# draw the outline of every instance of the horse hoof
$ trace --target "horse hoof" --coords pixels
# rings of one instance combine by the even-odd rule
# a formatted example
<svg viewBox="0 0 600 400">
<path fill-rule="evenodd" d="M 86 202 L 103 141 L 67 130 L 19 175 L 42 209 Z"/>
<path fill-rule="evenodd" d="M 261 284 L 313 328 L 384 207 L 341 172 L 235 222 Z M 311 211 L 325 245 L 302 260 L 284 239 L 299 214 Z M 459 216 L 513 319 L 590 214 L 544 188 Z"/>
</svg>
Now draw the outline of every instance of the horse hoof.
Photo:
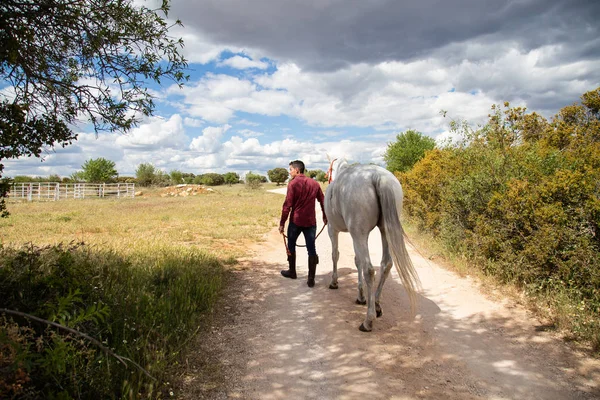
<svg viewBox="0 0 600 400">
<path fill-rule="evenodd" d="M 329 287 L 329 289 L 338 289 L 338 285 L 336 284 L 330 284 Z"/>
<path fill-rule="evenodd" d="M 366 305 L 367 304 L 366 300 L 362 301 L 361 301 L 358 299 L 356 299 L 356 304 L 362 305 Z"/>
<path fill-rule="evenodd" d="M 370 332 L 371 330 L 372 329 L 367 329 L 364 325 L 364 323 L 362 323 L 359 328 L 360 331 L 365 332 Z"/>
<path fill-rule="evenodd" d="M 376 310 L 376 317 L 379 318 L 381 317 L 383 313 L 382 314 L 382 310 Z"/>
</svg>

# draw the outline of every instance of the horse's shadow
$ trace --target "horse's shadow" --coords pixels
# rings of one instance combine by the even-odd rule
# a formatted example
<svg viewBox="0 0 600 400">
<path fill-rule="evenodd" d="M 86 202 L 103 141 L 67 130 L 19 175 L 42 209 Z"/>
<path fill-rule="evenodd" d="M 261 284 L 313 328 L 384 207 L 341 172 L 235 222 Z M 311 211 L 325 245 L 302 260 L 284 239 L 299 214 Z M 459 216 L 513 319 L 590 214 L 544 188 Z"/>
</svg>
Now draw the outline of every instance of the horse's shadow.
<svg viewBox="0 0 600 400">
<path fill-rule="evenodd" d="M 384 316 L 388 319 L 395 317 L 402 319 L 413 319 L 416 317 L 425 315 L 432 317 L 440 312 L 440 307 L 421 293 L 417 291 L 414 313 L 410 310 L 410 302 L 408 294 L 403 285 L 397 281 L 397 276 L 394 271 L 387 279 L 383 288 L 380 301 L 382 306 Z M 317 283 L 328 288 L 331 292 L 337 292 L 337 296 L 355 304 L 358 296 L 358 269 L 349 267 L 338 267 L 338 289 L 329 289 L 329 283 L 331 280 L 331 272 L 323 271 L 317 275 Z M 375 286 L 377 285 L 379 277 L 379 267 L 377 267 L 377 273 L 375 277 Z M 364 311 L 366 305 L 362 304 L 358 305 Z M 375 326 L 381 320 L 382 316 L 375 321 Z"/>
</svg>

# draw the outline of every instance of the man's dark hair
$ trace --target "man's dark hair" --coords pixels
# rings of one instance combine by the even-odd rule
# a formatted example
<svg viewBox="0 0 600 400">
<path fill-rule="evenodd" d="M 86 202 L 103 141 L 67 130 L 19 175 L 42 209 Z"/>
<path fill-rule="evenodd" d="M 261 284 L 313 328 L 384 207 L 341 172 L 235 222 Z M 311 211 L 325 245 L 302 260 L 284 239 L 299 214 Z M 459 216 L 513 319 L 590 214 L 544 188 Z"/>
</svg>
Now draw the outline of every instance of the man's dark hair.
<svg viewBox="0 0 600 400">
<path fill-rule="evenodd" d="M 288 164 L 294 168 L 296 168 L 300 171 L 299 172 L 303 174 L 305 170 L 305 166 L 303 162 L 299 160 L 293 160 Z"/>
</svg>

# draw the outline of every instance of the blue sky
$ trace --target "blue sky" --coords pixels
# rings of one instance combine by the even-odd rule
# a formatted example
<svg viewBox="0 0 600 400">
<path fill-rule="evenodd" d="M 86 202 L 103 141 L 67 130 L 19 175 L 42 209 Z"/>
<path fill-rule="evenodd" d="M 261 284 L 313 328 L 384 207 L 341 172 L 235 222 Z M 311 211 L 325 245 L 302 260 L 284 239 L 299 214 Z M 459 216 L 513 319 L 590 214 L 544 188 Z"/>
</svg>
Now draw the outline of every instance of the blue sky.
<svg viewBox="0 0 600 400">
<path fill-rule="evenodd" d="M 251 3 L 234 0 L 206 1 L 177 0 L 168 17 L 181 19 L 185 27 L 172 30 L 173 37 L 183 37 L 191 80 L 181 89 L 176 86 L 152 86 L 157 104 L 155 115 L 142 121 L 138 127 L 126 134 L 101 134 L 97 137 L 82 125 L 77 143 L 64 149 L 49 149 L 41 159 L 4 160 L 6 176 L 59 174 L 68 177 L 90 158 L 104 157 L 115 162 L 120 175 L 133 175 L 138 164 L 149 162 L 167 172 L 174 170 L 196 173 L 234 171 L 243 175 L 248 171 L 263 173 L 275 167 L 286 167 L 292 159 L 303 159 L 309 169 L 327 169 L 327 154 L 360 162 L 382 164 L 382 153 L 397 134 L 412 128 L 438 139 L 447 138 L 450 118 L 465 119 L 475 125 L 484 122 L 492 104 L 508 101 L 550 117 L 560 108 L 577 101 L 582 93 L 600 86 L 600 3 L 580 1 L 531 1 L 509 2 L 465 0 L 446 5 L 430 0 L 415 2 L 383 0 L 376 2 L 329 0 L 307 0 L 303 2 L 260 0 Z M 446 119 L 438 113 L 447 110 Z"/>
</svg>

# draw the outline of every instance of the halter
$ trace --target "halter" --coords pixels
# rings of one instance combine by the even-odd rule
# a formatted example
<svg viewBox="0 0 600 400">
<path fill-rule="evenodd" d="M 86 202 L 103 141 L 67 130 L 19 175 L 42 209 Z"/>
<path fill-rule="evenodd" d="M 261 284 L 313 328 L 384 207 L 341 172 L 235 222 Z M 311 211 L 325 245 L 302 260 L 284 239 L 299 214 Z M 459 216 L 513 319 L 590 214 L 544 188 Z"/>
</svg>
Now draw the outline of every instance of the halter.
<svg viewBox="0 0 600 400">
<path fill-rule="evenodd" d="M 338 159 L 336 158 L 331 161 L 326 177 L 328 178 L 328 183 L 331 183 L 332 181 L 333 163 Z"/>
</svg>

